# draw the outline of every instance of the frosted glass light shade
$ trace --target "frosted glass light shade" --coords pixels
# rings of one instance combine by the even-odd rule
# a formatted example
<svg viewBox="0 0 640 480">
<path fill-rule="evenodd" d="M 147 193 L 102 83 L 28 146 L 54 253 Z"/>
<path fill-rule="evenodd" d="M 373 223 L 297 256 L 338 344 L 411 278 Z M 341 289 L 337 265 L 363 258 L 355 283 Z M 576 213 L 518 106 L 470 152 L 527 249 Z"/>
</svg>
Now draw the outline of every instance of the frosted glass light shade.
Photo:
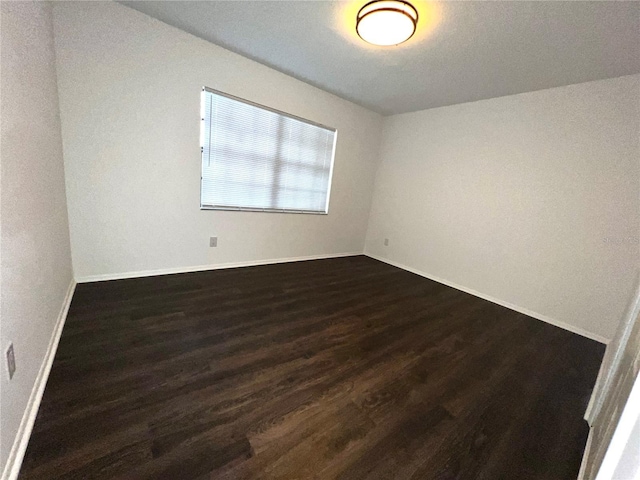
<svg viewBox="0 0 640 480">
<path fill-rule="evenodd" d="M 398 0 L 376 0 L 365 5 L 358 13 L 356 27 L 358 35 L 367 42 L 375 45 L 386 46 L 396 45 L 404 42 L 410 38 L 415 31 L 418 19 L 418 12 L 411 4 Z"/>
</svg>

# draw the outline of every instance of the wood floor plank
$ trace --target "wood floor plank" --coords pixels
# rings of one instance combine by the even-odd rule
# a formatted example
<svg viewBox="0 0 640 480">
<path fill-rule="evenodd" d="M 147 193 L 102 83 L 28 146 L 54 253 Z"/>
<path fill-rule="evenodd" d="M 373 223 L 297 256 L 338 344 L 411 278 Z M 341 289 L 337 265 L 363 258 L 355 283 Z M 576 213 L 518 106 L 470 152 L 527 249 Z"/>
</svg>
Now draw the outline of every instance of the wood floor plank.
<svg viewBox="0 0 640 480">
<path fill-rule="evenodd" d="M 588 431 L 582 417 L 604 350 L 604 345 L 363 256 L 83 284 L 77 287 L 22 468 L 20 479 L 350 479 L 575 479 Z"/>
</svg>

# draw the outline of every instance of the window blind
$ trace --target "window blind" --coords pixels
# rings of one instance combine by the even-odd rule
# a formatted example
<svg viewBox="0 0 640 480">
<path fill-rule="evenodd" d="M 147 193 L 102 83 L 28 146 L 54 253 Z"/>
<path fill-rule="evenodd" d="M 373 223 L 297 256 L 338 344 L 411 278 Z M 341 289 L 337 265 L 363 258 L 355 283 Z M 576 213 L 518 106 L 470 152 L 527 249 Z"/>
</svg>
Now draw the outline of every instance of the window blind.
<svg viewBox="0 0 640 480">
<path fill-rule="evenodd" d="M 202 153 L 201 209 L 244 210 L 307 213 L 328 213 L 328 204 L 336 138 L 336 130 L 205 88 L 202 93 L 201 149 Z"/>
</svg>

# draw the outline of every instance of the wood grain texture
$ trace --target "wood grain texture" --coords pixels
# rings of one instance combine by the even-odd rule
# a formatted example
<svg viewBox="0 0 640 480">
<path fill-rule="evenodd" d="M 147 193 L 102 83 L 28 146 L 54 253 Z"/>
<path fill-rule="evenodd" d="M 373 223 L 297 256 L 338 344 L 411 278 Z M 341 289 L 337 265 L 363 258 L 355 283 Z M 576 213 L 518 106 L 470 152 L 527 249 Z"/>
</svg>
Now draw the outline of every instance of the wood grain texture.
<svg viewBox="0 0 640 480">
<path fill-rule="evenodd" d="M 366 257 L 354 257 L 94 283 L 78 285 L 23 465 L 21 479 L 435 479 L 575 479 L 588 430 L 582 418 L 604 350 L 604 345 Z"/>
</svg>

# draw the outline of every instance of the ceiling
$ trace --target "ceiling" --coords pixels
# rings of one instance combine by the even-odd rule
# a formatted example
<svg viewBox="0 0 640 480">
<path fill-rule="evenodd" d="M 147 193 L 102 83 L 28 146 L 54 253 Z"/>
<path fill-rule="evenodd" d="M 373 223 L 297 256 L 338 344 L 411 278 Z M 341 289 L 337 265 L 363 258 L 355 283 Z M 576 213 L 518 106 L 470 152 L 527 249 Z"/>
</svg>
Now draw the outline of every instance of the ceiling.
<svg viewBox="0 0 640 480">
<path fill-rule="evenodd" d="M 357 10 L 368 0 L 358 2 L 344 1 L 126 1 L 122 3 L 167 23 L 382 114 L 395 114 L 636 73 L 640 73 L 640 2 L 559 1 L 413 2 L 420 14 L 417 33 L 407 43 L 393 47 L 374 47 L 363 42 L 354 31 Z"/>
</svg>

